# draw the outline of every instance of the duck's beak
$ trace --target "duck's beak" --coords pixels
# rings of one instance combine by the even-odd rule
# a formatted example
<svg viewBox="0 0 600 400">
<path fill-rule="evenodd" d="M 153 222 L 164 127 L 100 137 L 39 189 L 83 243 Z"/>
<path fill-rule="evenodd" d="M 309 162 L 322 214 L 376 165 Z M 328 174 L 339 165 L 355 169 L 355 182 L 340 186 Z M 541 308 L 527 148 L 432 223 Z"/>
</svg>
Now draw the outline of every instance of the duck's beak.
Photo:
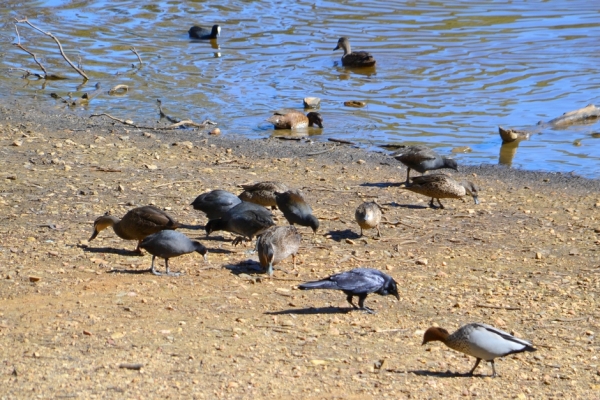
<svg viewBox="0 0 600 400">
<path fill-rule="evenodd" d="M 91 241 L 96 238 L 99 233 L 99 229 L 98 231 L 94 225 L 94 231 L 92 235 L 88 240 L 89 241 Z"/>
<path fill-rule="evenodd" d="M 338 45 L 332 50 L 334 51 L 339 49 L 339 45 Z"/>
</svg>

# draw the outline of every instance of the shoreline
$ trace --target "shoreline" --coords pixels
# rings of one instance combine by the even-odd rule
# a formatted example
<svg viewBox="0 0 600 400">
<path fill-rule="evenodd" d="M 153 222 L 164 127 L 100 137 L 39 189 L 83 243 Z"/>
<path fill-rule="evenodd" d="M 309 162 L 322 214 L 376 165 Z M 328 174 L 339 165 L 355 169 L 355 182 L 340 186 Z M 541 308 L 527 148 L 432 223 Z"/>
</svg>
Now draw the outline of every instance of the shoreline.
<svg viewBox="0 0 600 400">
<path fill-rule="evenodd" d="M 13 100 L 13 104 L 0 101 L 0 121 L 13 124 L 17 123 L 25 124 L 29 129 L 42 126 L 49 130 L 69 129 L 75 132 L 108 132 L 116 135 L 135 135 L 140 136 L 145 132 L 157 135 L 163 140 L 188 141 L 196 141 L 195 145 L 205 144 L 228 148 L 236 147 L 236 152 L 247 157 L 259 157 L 267 155 L 271 157 L 294 157 L 311 158 L 316 161 L 333 161 L 341 163 L 352 163 L 362 159 L 369 165 L 380 165 L 395 168 L 401 167 L 398 176 L 398 183 L 403 181 L 402 175 L 406 171 L 404 166 L 389 156 L 392 151 L 372 151 L 362 148 L 326 141 L 312 141 L 310 135 L 301 140 L 283 140 L 272 137 L 261 139 L 251 139 L 237 134 L 223 134 L 216 136 L 208 135 L 208 131 L 181 129 L 183 130 L 147 130 L 130 127 L 103 117 L 88 118 L 79 116 L 74 113 L 53 113 L 34 107 L 30 104 L 20 104 L 19 100 Z M 577 190 L 600 190 L 600 178 L 586 178 L 573 173 L 552 172 L 516 169 L 498 164 L 464 165 L 459 164 L 459 171 L 456 175 L 467 175 L 478 174 L 481 178 L 510 180 L 516 184 L 539 184 L 543 187 L 549 185 L 553 187 L 567 185 Z M 218 127 L 225 126 L 217 120 Z M 131 136 L 130 140 L 137 140 L 136 136 Z M 446 174 L 449 170 L 438 170 Z"/>
</svg>

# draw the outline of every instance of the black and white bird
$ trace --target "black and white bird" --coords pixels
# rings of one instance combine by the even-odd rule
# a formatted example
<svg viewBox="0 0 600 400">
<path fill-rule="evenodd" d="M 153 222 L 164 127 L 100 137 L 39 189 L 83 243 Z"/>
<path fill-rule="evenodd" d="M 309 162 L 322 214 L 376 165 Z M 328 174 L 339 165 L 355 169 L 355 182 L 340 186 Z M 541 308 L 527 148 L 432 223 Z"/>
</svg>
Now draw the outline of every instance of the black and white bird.
<svg viewBox="0 0 600 400">
<path fill-rule="evenodd" d="M 185 234 L 171 230 L 164 230 L 146 237 L 140 242 L 140 248 L 144 249 L 153 255 L 150 271 L 154 274 L 159 276 L 163 274 L 155 270 L 155 257 L 165 258 L 166 275 L 175 276 L 181 275 L 178 273 L 173 273 L 169 271 L 169 259 L 175 257 L 194 252 L 202 254 L 206 262 L 207 259 L 207 251 L 206 247 L 197 241 L 190 240 Z"/>
<path fill-rule="evenodd" d="M 451 334 L 445 329 L 438 327 L 430 327 L 424 334 L 422 345 L 432 341 L 441 341 L 448 347 L 476 358 L 475 364 L 467 375 L 472 375 L 482 359 L 491 363 L 493 371 L 492 378 L 497 376 L 493 359 L 511 354 L 526 352 L 534 352 L 536 350 L 529 341 L 517 338 L 506 332 L 489 325 L 481 323 L 472 323 L 463 326 Z"/>
<path fill-rule="evenodd" d="M 383 296 L 390 295 L 394 295 L 399 301 L 399 296 L 397 288 L 397 282 L 390 276 L 378 270 L 369 268 L 357 268 L 352 270 L 332 275 L 327 278 L 321 280 L 304 283 L 297 287 L 302 290 L 323 289 L 342 290 L 347 296 L 347 300 L 355 309 L 359 309 L 371 313 L 375 312 L 364 305 L 365 300 L 370 293 L 376 293 Z M 358 308 L 352 301 L 354 296 L 358 296 Z"/>
</svg>

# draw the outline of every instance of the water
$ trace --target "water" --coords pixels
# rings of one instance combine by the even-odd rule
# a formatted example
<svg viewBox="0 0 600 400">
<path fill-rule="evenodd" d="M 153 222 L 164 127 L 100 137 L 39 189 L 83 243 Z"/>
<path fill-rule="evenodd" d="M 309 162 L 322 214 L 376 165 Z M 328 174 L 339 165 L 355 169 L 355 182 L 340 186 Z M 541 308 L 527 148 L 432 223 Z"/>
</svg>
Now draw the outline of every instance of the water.
<svg viewBox="0 0 600 400">
<path fill-rule="evenodd" d="M 409 2 L 383 1 L 225 1 L 218 5 L 203 1 L 159 1 L 148 5 L 134 1 L 54 1 L 33 2 L 0 1 L 0 56 L 1 60 L 0 89 L 4 95 L 36 99 L 48 107 L 66 108 L 48 95 L 52 92 L 80 94 L 100 81 L 104 89 L 122 83 L 131 87 L 127 95 L 100 95 L 85 107 L 71 110 L 83 115 L 105 112 L 146 125 L 159 119 L 154 99 L 160 98 L 167 114 L 185 119 L 217 121 L 223 132 L 262 138 L 276 133 L 265 120 L 273 110 L 283 107 L 302 109 L 302 97 L 320 96 L 325 128 L 303 131 L 319 141 L 334 138 L 353 140 L 370 149 L 388 143 L 428 144 L 444 154 L 465 146 L 471 150 L 454 154 L 462 164 L 506 163 L 518 168 L 577 173 L 589 177 L 600 177 L 600 122 L 561 129 L 546 128 L 512 149 L 504 148 L 502 159 L 497 126 L 527 127 L 592 103 L 600 105 L 600 6 L 586 0 Z M 8 71 L 12 67 L 38 71 L 30 56 L 10 44 L 16 40 L 12 18 L 26 16 L 33 24 L 56 35 L 74 63 L 80 59 L 91 81 L 81 89 L 81 78 L 64 63 L 53 40 L 20 23 L 21 44 L 38 54 L 49 71 L 71 79 L 45 82 L 32 78 L 21 80 L 22 71 Z M 374 70 L 351 70 L 340 66 L 341 51 L 332 52 L 340 36 L 349 36 L 353 50 L 369 50 L 378 63 Z M 194 23 L 209 28 L 214 24 L 222 25 L 222 35 L 214 45 L 207 41 L 189 41 L 187 31 Z M 344 100 L 364 100 L 368 106 L 359 110 L 343 106 Z M 138 59 L 129 49 L 134 45 L 145 63 L 138 69 Z"/>
</svg>

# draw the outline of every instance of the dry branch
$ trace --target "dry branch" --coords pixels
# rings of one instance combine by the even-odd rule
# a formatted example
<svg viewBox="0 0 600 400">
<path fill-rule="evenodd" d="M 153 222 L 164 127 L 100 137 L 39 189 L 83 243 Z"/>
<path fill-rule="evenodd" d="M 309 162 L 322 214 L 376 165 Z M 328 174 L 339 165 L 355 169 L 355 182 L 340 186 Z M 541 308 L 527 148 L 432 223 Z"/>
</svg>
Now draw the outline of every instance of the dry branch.
<svg viewBox="0 0 600 400">
<path fill-rule="evenodd" d="M 127 92 L 128 90 L 128 86 L 123 84 L 119 84 L 110 89 L 108 92 L 109 95 L 118 94 L 116 93 L 120 91 Z"/>
<path fill-rule="evenodd" d="M 95 114 L 90 115 L 90 118 L 94 117 L 98 117 L 105 116 L 115 121 L 138 129 L 157 130 L 171 130 L 178 129 L 182 126 L 191 126 L 200 128 L 204 128 L 208 125 L 216 125 L 216 123 L 209 120 L 206 120 L 199 124 L 194 122 L 190 120 L 186 120 L 164 127 L 154 127 L 148 126 L 138 125 L 134 123 L 130 120 L 125 120 L 114 117 L 109 114 L 105 113 Z"/>
<path fill-rule="evenodd" d="M 136 55 L 138 59 L 140 64 L 139 67 L 140 68 L 142 67 L 143 63 L 141 58 L 137 51 L 134 47 L 131 47 L 130 50 Z"/>
<path fill-rule="evenodd" d="M 27 18 L 21 20 L 15 19 L 16 23 L 25 23 L 34 29 L 48 36 L 54 40 L 58 46 L 60 52 L 62 56 L 69 65 L 81 75 L 84 79 L 89 80 L 88 76 L 81 69 L 74 65 L 71 61 L 66 55 L 59 40 L 52 34 L 48 32 L 46 32 L 29 22 Z"/>
</svg>

